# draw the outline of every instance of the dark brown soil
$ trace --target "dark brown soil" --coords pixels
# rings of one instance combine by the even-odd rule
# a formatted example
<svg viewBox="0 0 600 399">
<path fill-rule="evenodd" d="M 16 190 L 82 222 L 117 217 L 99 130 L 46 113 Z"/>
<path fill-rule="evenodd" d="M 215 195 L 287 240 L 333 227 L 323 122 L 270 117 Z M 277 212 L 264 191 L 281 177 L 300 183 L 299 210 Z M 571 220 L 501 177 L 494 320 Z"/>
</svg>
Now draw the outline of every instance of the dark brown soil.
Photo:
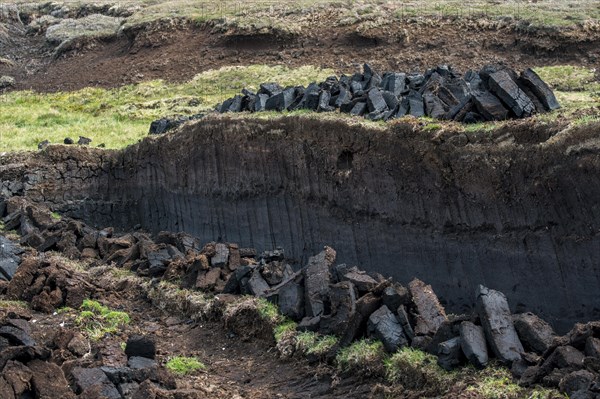
<svg viewBox="0 0 600 399">
<path fill-rule="evenodd" d="M 193 322 L 161 311 L 151 305 L 145 298 L 144 292 L 131 279 L 126 289 L 119 289 L 118 278 L 101 278 L 97 282 L 99 289 L 98 301 L 114 309 L 127 312 L 131 317 L 131 324 L 117 334 L 110 335 L 98 341 L 90 341 L 94 352 L 103 365 L 118 367 L 124 366 L 128 360 L 120 346 L 132 334 L 142 334 L 154 339 L 157 344 L 157 361 L 163 365 L 173 356 L 195 356 L 207 366 L 206 370 L 183 377 L 174 376 L 176 389 L 195 391 L 207 398 L 250 398 L 254 399 L 289 398 L 367 398 L 379 381 L 363 381 L 359 378 L 339 379 L 330 367 L 309 365 L 303 357 L 281 360 L 272 344 L 261 339 L 243 340 L 225 328 L 222 322 Z M 71 330 L 78 331 L 73 322 L 74 313 L 41 313 L 19 308 L 0 306 L 0 321 L 11 314 L 30 320 L 35 320 L 32 336 L 39 343 L 57 342 L 64 335 L 71 337 Z M 60 364 L 64 359 L 55 351 L 51 362 Z"/>
<path fill-rule="evenodd" d="M 313 65 L 335 69 L 339 73 L 352 73 L 364 62 L 369 62 L 381 70 L 421 71 L 436 64 L 450 64 L 462 71 L 491 63 L 504 63 L 516 69 L 552 64 L 594 65 L 599 56 L 600 39 L 597 34 L 577 30 L 547 31 L 520 32 L 513 26 L 502 27 L 479 24 L 475 21 L 438 20 L 426 22 L 408 22 L 401 26 L 384 26 L 362 34 L 356 33 L 355 27 L 329 27 L 325 21 L 316 22 L 314 28 L 292 37 L 280 37 L 273 35 L 223 34 L 208 26 L 181 25 L 164 28 L 154 26 L 107 41 L 94 41 L 83 44 L 55 60 L 41 38 L 25 35 L 24 31 L 15 28 L 3 53 L 15 55 L 18 61 L 14 66 L 0 65 L 0 75 L 12 75 L 18 80 L 15 89 L 29 88 L 40 91 L 68 91 L 88 86 L 115 87 L 130 83 L 160 78 L 170 81 L 184 81 L 203 71 L 229 65 L 261 64 L 294 66 Z"/>
</svg>

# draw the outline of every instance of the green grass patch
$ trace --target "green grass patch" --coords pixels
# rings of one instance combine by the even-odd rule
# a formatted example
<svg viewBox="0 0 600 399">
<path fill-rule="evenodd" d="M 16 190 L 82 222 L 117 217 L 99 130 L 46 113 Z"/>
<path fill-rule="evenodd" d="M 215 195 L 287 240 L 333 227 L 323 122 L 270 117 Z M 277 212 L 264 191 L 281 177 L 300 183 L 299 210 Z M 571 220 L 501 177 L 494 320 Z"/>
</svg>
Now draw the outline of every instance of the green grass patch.
<svg viewBox="0 0 600 399">
<path fill-rule="evenodd" d="M 478 377 L 473 384 L 468 387 L 467 391 L 473 392 L 477 393 L 486 399 L 516 398 L 524 396 L 519 396 L 523 390 L 513 380 L 509 370 L 499 367 L 489 367 L 479 373 Z"/>
<path fill-rule="evenodd" d="M 80 312 L 74 322 L 93 340 L 99 340 L 107 334 L 115 333 L 124 326 L 130 323 L 130 317 L 126 312 L 116 311 L 112 310 L 96 301 L 85 299 L 80 307 Z"/>
<path fill-rule="evenodd" d="M 451 379 L 451 374 L 447 372 L 438 365 L 436 357 L 420 350 L 407 347 L 401 349 L 386 360 L 385 361 L 386 376 L 389 381 L 400 384 L 409 389 L 432 389 L 434 394 L 442 393 L 448 383 Z"/>
<path fill-rule="evenodd" d="M 37 93 L 28 91 L 7 92 L 0 97 L 0 105 L 4 111 L 0 115 L 0 151 L 35 150 L 40 142 L 48 140 L 52 143 L 62 143 L 65 137 L 76 139 L 81 135 L 92 139 L 92 145 L 104 144 L 108 148 L 122 148 L 138 141 L 147 135 L 151 121 L 168 115 L 192 115 L 213 109 L 216 104 L 239 93 L 244 88 L 257 91 L 259 83 L 277 82 L 283 85 L 306 85 L 314 81 L 321 81 L 333 74 L 332 70 L 306 66 L 291 68 L 280 66 L 253 65 L 242 67 L 227 67 L 202 73 L 185 83 L 173 84 L 158 80 L 112 89 L 89 88 L 67 93 Z"/>
<path fill-rule="evenodd" d="M 291 320 L 287 319 L 282 322 L 274 327 L 274 335 L 276 342 L 280 342 L 283 338 L 292 334 L 296 331 L 297 323 Z"/>
<path fill-rule="evenodd" d="M 28 303 L 23 301 L 15 300 L 0 300 L 0 308 L 17 308 L 28 309 L 29 307 Z"/>
<path fill-rule="evenodd" d="M 336 345 L 338 341 L 337 337 L 329 335 L 321 335 L 315 332 L 305 331 L 296 335 L 296 348 L 308 355 L 322 356 L 328 352 Z"/>
<path fill-rule="evenodd" d="M 166 368 L 170 371 L 181 376 L 187 375 L 192 373 L 198 370 L 203 370 L 207 367 L 195 357 L 189 357 L 177 356 L 170 359 L 166 364 Z"/>
<path fill-rule="evenodd" d="M 494 363 L 482 370 L 478 371 L 457 371 L 463 374 L 462 379 L 468 382 L 467 392 L 472 392 L 477 394 L 477 396 L 486 399 L 519 399 L 523 398 L 532 399 L 548 399 L 567 398 L 567 396 L 553 389 L 540 387 L 526 388 L 519 386 L 512 376 L 511 372 L 500 364 Z"/>
<path fill-rule="evenodd" d="M 556 27 L 569 26 L 586 23 L 590 24 L 600 19 L 600 10 L 594 0 L 548 0 L 541 2 L 508 1 L 504 2 L 483 0 L 461 3 L 454 0 L 440 0 L 433 2 L 422 0 L 408 0 L 400 2 L 383 2 L 379 0 L 302 0 L 291 2 L 228 2 L 214 3 L 191 0 L 172 0 L 168 1 L 148 0 L 139 0 L 131 2 L 141 7 L 125 21 L 125 28 L 134 27 L 157 20 L 185 19 L 200 23 L 210 21 L 230 27 L 238 27 L 243 30 L 251 27 L 260 32 L 266 29 L 275 27 L 284 32 L 294 33 L 305 27 L 312 16 L 326 8 L 335 9 L 326 15 L 334 25 L 350 25 L 363 23 L 378 24 L 393 23 L 410 18 L 439 18 L 480 19 L 511 23 L 525 29 L 531 26 Z"/>
<path fill-rule="evenodd" d="M 546 82 L 556 90 L 561 91 L 583 91 L 600 90 L 600 83 L 597 82 L 595 76 L 595 70 L 584 67 L 565 65 L 561 65 L 559 66 L 550 66 L 534 68 L 535 72 Z"/>
<path fill-rule="evenodd" d="M 257 309 L 261 317 L 265 320 L 273 324 L 278 324 L 283 320 L 283 316 L 279 312 L 278 306 L 274 304 L 263 298 L 257 298 Z"/>
<path fill-rule="evenodd" d="M 377 364 L 383 361 L 385 354 L 382 342 L 363 339 L 362 340 L 356 341 L 349 346 L 344 348 L 339 351 L 336 357 L 336 362 L 339 369 L 343 371 L 348 371 L 353 369 L 370 368 L 372 364 Z"/>
</svg>

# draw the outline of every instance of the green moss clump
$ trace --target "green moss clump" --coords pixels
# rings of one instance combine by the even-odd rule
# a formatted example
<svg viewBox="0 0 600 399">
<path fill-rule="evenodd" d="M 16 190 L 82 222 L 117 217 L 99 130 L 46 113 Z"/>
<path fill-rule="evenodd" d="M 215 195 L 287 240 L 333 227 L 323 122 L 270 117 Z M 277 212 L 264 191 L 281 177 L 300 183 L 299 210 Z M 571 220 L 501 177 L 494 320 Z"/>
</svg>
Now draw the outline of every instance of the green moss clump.
<svg viewBox="0 0 600 399">
<path fill-rule="evenodd" d="M 96 301 L 85 299 L 80 307 L 80 312 L 74 322 L 93 340 L 99 340 L 107 334 L 111 334 L 117 332 L 121 327 L 130 323 L 130 316 L 125 312 L 112 310 Z"/>
<path fill-rule="evenodd" d="M 170 359 L 166 364 L 166 368 L 172 372 L 181 376 L 190 374 L 198 370 L 202 370 L 207 367 L 195 357 L 189 357 L 177 356 Z"/>
</svg>

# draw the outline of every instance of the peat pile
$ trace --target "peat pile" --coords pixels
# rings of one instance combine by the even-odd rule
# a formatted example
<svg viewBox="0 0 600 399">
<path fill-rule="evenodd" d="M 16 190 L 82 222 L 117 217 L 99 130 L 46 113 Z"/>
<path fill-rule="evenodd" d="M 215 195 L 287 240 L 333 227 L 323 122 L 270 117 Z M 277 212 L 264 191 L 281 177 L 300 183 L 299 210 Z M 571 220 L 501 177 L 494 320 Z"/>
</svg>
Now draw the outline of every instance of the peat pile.
<svg viewBox="0 0 600 399">
<path fill-rule="evenodd" d="M 127 365 L 111 366 L 102 365 L 102 360 L 95 343 L 91 343 L 78 331 L 58 325 L 42 328 L 37 326 L 36 321 L 27 310 L 19 313 L 12 311 L 5 315 L 0 314 L 0 395 L 3 399 L 24 398 L 106 398 L 111 399 L 134 398 L 148 398 L 156 387 L 164 389 L 172 395 L 167 397 L 178 397 L 173 378 L 155 360 L 155 346 L 151 340 L 142 336 L 131 336 L 127 342 Z"/>
<path fill-rule="evenodd" d="M 308 86 L 282 87 L 276 83 L 262 83 L 257 94 L 244 89 L 241 94 L 227 100 L 217 107 L 219 113 L 232 112 L 288 111 L 306 109 L 318 112 L 331 112 L 336 111 L 364 117 L 371 120 L 388 120 L 409 115 L 420 117 L 424 116 L 469 123 L 527 117 L 535 113 L 546 112 L 560 107 L 550 87 L 530 68 L 519 74 L 507 67 L 487 65 L 478 72 L 470 70 L 462 76 L 448 66 L 438 66 L 422 74 L 387 72 L 381 76 L 366 63 L 363 72 L 349 76 L 332 76 L 320 83 L 313 83 Z"/>
<path fill-rule="evenodd" d="M 287 261 L 282 250 L 269 251 L 259 254 L 254 249 L 242 248 L 232 243 L 209 243 L 202 246 L 196 238 L 184 233 L 162 232 L 153 238 L 142 232 L 114 235 L 111 228 L 96 230 L 68 218 L 53 219 L 47 209 L 28 203 L 21 198 L 14 197 L 5 201 L 3 220 L 22 236 L 21 243 L 33 246 L 40 252 L 56 249 L 73 258 L 93 258 L 99 264 L 112 264 L 135 272 L 139 275 L 180 282 L 181 287 L 219 294 L 242 294 L 265 298 L 277 305 L 283 315 L 298 322 L 298 330 L 339 336 L 339 346 L 343 347 L 360 338 L 369 337 L 380 340 L 387 352 L 392 353 L 405 346 L 415 347 L 436 355 L 441 366 L 449 370 L 470 363 L 479 368 L 485 367 L 491 358 L 495 358 L 510 368 L 523 385 L 542 384 L 559 388 L 570 395 L 576 393 L 582 397 L 595 397 L 600 385 L 600 321 L 578 324 L 565 336 L 558 336 L 548 324 L 532 313 L 511 314 L 507 299 L 501 292 L 480 285 L 475 294 L 476 309 L 472 314 L 448 316 L 431 287 L 416 278 L 406 287 L 377 273 L 370 273 L 336 262 L 336 251 L 328 247 L 308 260 L 305 266 L 296 271 Z M 37 307 L 40 311 L 51 311 L 54 307 L 69 303 L 69 296 L 56 295 L 55 303 L 51 301 L 58 287 L 68 287 L 69 276 L 60 275 L 60 269 L 48 274 L 43 271 L 55 266 L 41 262 L 30 267 L 27 257 L 8 283 L 0 284 L 0 293 L 6 292 L 13 298 L 30 300 L 36 296 L 49 295 L 44 302 L 52 304 L 51 308 Z M 3 333 L 0 328 L 0 336 L 10 338 L 12 333 Z M 75 301 L 86 295 L 81 292 Z"/>
</svg>

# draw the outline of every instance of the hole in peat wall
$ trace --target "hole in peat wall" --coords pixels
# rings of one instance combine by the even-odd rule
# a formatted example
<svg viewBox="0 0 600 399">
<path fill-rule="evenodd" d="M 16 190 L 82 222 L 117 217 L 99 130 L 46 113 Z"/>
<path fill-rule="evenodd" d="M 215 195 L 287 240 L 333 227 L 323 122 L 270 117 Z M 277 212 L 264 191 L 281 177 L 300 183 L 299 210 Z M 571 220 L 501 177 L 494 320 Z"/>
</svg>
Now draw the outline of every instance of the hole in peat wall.
<svg viewBox="0 0 600 399">
<path fill-rule="evenodd" d="M 341 153 L 338 157 L 337 164 L 337 168 L 342 171 L 351 170 L 353 165 L 353 155 L 354 155 L 351 151 L 345 150 L 341 152 Z"/>
</svg>

